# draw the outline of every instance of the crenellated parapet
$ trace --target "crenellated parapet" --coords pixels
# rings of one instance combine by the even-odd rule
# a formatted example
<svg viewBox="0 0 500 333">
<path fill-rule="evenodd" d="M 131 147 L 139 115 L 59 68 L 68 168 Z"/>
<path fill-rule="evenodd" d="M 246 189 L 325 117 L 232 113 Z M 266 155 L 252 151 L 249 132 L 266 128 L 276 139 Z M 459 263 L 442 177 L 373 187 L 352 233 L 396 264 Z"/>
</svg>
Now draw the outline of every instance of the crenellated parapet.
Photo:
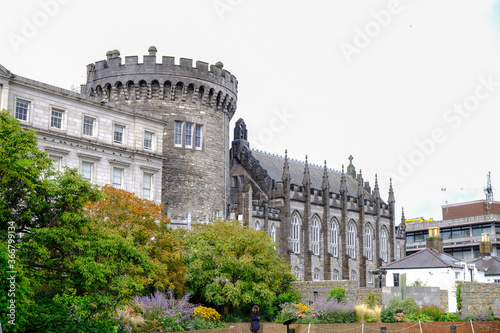
<svg viewBox="0 0 500 333">
<path fill-rule="evenodd" d="M 223 64 L 219 62 L 213 66 L 201 61 L 196 61 L 194 68 L 192 59 L 180 58 L 177 65 L 174 57 L 162 56 L 161 62 L 157 62 L 156 47 L 150 47 L 148 55 L 144 55 L 142 64 L 137 56 L 126 56 L 123 63 L 118 50 L 108 51 L 106 60 L 98 61 L 87 66 L 87 82 L 86 89 L 87 95 L 99 97 L 103 101 L 117 102 L 122 101 L 127 103 L 150 101 L 158 101 L 164 104 L 170 104 L 189 103 L 227 111 L 232 116 L 236 110 L 237 92 L 238 81 L 235 76 L 223 68 Z"/>
</svg>

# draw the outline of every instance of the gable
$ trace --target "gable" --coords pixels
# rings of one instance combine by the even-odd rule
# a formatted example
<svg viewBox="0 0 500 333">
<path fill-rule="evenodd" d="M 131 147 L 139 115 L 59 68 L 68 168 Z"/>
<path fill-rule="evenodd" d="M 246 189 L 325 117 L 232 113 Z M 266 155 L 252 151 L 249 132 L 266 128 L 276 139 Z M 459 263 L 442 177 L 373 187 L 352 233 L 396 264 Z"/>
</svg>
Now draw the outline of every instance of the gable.
<svg viewBox="0 0 500 333">
<path fill-rule="evenodd" d="M 418 252 L 394 262 L 382 267 L 387 270 L 394 269 L 408 269 L 431 268 L 439 268 L 456 267 L 460 264 L 460 260 L 452 256 L 445 253 L 441 253 L 435 250 L 431 249 L 425 249 Z"/>
<path fill-rule="evenodd" d="M 13 74 L 3 66 L 0 63 L 0 77 L 12 78 L 13 76 Z"/>
</svg>

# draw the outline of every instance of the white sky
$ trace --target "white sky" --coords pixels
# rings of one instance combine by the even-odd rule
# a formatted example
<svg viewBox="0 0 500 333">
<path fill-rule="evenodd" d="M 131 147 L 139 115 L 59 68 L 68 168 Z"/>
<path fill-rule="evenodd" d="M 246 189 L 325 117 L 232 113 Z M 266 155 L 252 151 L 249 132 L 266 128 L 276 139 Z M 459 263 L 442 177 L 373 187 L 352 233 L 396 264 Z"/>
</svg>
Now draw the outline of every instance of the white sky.
<svg viewBox="0 0 500 333">
<path fill-rule="evenodd" d="M 239 81 L 238 108 L 231 124 L 241 117 L 246 121 L 251 147 L 282 155 L 287 148 L 290 157 L 304 161 L 306 153 L 310 162 L 322 165 L 325 159 L 329 168 L 340 170 L 343 163 L 347 167 L 349 155 L 353 155 L 356 168 L 372 186 L 377 172 L 382 198 L 387 199 L 389 177 L 393 177 L 398 217 L 403 206 L 406 218 L 419 217 L 441 219 L 441 204 L 483 199 L 487 173 L 491 172 L 494 194 L 500 195 L 500 155 L 498 151 L 500 91 L 500 3 L 493 1 L 373 1 L 226 0 L 186 1 L 111 1 L 41 0 L 37 1 L 2 1 L 0 27 L 0 63 L 16 74 L 68 89 L 84 84 L 87 64 L 104 59 L 107 50 L 118 49 L 122 56 L 147 54 L 149 46 L 156 45 L 158 60 L 163 55 L 188 58 L 214 63 L 220 60 Z"/>
</svg>

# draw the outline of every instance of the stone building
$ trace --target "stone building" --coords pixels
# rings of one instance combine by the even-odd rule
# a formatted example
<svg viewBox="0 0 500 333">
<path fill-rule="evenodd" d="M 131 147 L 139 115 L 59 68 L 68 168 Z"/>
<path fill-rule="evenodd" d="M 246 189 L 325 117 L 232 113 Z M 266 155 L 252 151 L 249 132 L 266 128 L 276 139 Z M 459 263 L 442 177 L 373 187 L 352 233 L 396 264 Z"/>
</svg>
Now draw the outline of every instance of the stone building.
<svg viewBox="0 0 500 333">
<path fill-rule="evenodd" d="M 361 172 L 357 173 L 351 159 L 346 172 L 340 172 L 324 167 L 310 165 L 306 158 L 305 162 L 289 159 L 286 151 L 284 157 L 251 150 L 247 137 L 248 133 L 244 121 L 241 119 L 236 122 L 230 155 L 231 193 L 232 213 L 250 227 L 266 230 L 277 243 L 277 251 L 292 267 L 293 271 L 301 281 L 336 280 L 358 280 L 361 287 L 378 285 L 373 272 L 383 265 L 398 259 L 404 254 L 404 227 L 396 230 L 394 209 L 395 199 L 391 183 L 387 203 L 381 198 L 377 177 L 372 191 L 368 182 L 364 182 Z"/>
<path fill-rule="evenodd" d="M 48 153 L 56 168 L 60 170 L 64 166 L 77 169 L 84 178 L 99 185 L 111 184 L 116 187 L 135 193 L 142 198 L 161 202 L 161 188 L 162 168 L 165 158 L 162 153 L 163 145 L 162 127 L 159 116 L 142 111 L 110 104 L 104 104 L 87 96 L 13 74 L 0 64 L 0 109 L 6 109 L 19 120 L 24 128 L 36 130 L 39 148 Z"/>
<path fill-rule="evenodd" d="M 118 50 L 108 51 L 106 60 L 98 61 L 87 66 L 87 76 L 86 91 L 89 96 L 97 98 L 104 104 L 126 105 L 135 110 L 140 110 L 160 118 L 158 122 L 163 128 L 163 157 L 162 202 L 169 214 L 173 225 L 184 226 L 192 221 L 206 221 L 216 218 L 224 218 L 228 201 L 229 180 L 227 158 L 229 135 L 229 122 L 236 110 L 237 92 L 237 80 L 232 74 L 225 70 L 220 62 L 210 66 L 206 62 L 197 61 L 194 68 L 191 59 L 180 58 L 179 65 L 175 64 L 173 57 L 162 56 L 161 62 L 157 62 L 156 49 L 153 45 L 140 64 L 137 56 L 126 56 L 123 63 Z"/>
</svg>

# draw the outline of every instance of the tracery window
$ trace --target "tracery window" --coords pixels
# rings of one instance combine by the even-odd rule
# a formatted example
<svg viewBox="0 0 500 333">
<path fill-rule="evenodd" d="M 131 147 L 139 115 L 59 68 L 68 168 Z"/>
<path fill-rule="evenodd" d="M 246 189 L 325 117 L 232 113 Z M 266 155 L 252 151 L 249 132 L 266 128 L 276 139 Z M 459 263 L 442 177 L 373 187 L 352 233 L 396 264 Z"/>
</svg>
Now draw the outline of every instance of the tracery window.
<svg viewBox="0 0 500 333">
<path fill-rule="evenodd" d="M 317 216 L 316 215 L 313 219 L 312 223 L 311 234 L 311 245 L 312 249 L 311 249 L 314 255 L 319 255 L 319 236 L 320 232 L 319 231 L 319 224 Z"/>
<path fill-rule="evenodd" d="M 347 238 L 347 249 L 349 257 L 354 258 L 355 258 L 356 248 L 356 243 L 355 245 L 356 239 L 356 231 L 355 224 L 351 221 L 349 224 Z"/>
<path fill-rule="evenodd" d="M 292 251 L 295 253 L 300 253 L 300 226 L 298 214 L 294 214 L 292 217 L 291 222 L 291 235 Z"/>
</svg>

